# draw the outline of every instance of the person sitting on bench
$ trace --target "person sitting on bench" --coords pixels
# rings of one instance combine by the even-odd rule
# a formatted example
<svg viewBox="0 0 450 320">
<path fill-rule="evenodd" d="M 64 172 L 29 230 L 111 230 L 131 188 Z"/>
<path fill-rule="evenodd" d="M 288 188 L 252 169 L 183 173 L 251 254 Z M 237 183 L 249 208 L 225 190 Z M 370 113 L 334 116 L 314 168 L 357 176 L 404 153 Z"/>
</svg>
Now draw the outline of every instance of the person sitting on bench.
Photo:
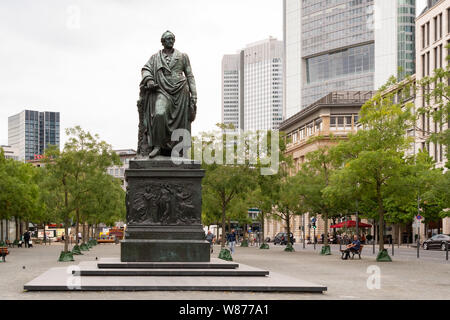
<svg viewBox="0 0 450 320">
<path fill-rule="evenodd" d="M 343 253 L 343 259 L 347 259 L 350 257 L 350 253 L 352 252 L 356 253 L 359 252 L 361 244 L 360 240 L 359 240 L 357 235 L 354 235 L 354 239 L 352 243 L 348 245 L 347 244 L 346 250 L 342 251 Z M 345 258 L 344 256 L 345 253 Z"/>
</svg>

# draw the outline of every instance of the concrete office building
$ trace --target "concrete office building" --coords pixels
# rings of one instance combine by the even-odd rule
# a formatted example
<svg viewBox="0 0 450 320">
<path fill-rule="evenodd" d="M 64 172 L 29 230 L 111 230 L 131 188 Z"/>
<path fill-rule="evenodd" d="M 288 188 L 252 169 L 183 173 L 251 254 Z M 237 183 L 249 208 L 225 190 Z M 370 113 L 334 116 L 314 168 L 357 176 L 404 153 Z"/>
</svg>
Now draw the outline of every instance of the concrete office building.
<svg viewBox="0 0 450 320">
<path fill-rule="evenodd" d="M 123 150 L 113 150 L 113 152 L 117 154 L 122 162 L 120 166 L 114 166 L 110 167 L 107 169 L 107 173 L 113 177 L 121 179 L 122 183 L 122 187 L 125 191 L 127 186 L 125 178 L 125 170 L 129 169 L 129 162 L 136 157 L 136 151 L 132 149 L 125 149 Z"/>
<path fill-rule="evenodd" d="M 24 110 L 18 114 L 12 116 L 8 118 L 8 144 L 12 147 L 18 150 L 19 161 L 34 160 L 39 155 L 43 155 L 46 148 L 51 145 L 55 145 L 59 147 L 60 143 L 60 112 L 41 112 L 28 110 Z"/>
<path fill-rule="evenodd" d="M 284 0 L 285 81 L 285 114 L 288 118 L 330 92 L 347 90 L 364 91 L 376 90 L 393 75 L 401 79 L 407 74 L 413 74 L 415 70 L 414 60 L 415 24 L 415 0 Z"/>
<path fill-rule="evenodd" d="M 226 124 L 233 124 L 237 129 L 249 131 L 277 129 L 283 119 L 283 108 L 282 104 L 283 96 L 283 42 L 271 37 L 269 39 L 249 44 L 237 54 L 224 56 L 222 62 L 222 121 Z"/>
<path fill-rule="evenodd" d="M 7 146 L 1 145 L 0 148 L 3 149 L 5 159 L 8 159 L 19 160 L 18 152 L 17 149 L 10 147 L 12 146 Z"/>
<path fill-rule="evenodd" d="M 243 101 L 240 97 L 242 90 L 240 90 L 240 85 L 242 82 L 240 81 L 241 75 L 243 78 L 243 73 L 241 70 L 241 65 L 244 66 L 241 62 L 241 57 L 243 57 L 243 52 L 238 54 L 228 55 L 224 55 L 222 62 L 222 123 L 229 125 L 232 124 L 236 130 L 244 127 L 243 118 L 244 114 L 243 109 Z"/>
</svg>

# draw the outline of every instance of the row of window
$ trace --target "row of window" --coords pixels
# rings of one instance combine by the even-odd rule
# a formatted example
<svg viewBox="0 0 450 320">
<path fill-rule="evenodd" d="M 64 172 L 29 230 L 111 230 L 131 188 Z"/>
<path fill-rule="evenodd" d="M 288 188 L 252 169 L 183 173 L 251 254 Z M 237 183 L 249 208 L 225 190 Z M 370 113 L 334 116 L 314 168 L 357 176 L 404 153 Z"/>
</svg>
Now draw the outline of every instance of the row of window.
<svg viewBox="0 0 450 320">
<path fill-rule="evenodd" d="M 433 18 L 433 25 L 434 41 L 436 41 L 442 38 L 443 34 L 443 16 L 441 12 L 440 14 L 439 14 Z M 425 48 L 429 46 L 431 42 L 431 38 L 430 36 L 431 32 L 431 28 L 430 21 L 429 21 L 421 26 L 422 42 L 422 48 Z M 450 8 L 448 8 L 447 11 L 447 33 L 450 33 Z"/>
</svg>

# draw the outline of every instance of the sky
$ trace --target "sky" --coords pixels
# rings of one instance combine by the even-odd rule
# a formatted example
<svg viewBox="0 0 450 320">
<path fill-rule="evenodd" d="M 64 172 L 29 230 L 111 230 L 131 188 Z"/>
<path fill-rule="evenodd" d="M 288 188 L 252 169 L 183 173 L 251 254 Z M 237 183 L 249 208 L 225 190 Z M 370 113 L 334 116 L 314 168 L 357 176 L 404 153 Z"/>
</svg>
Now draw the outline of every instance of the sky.
<svg viewBox="0 0 450 320">
<path fill-rule="evenodd" d="M 138 120 L 136 103 L 138 99 L 142 68 L 152 54 L 161 49 L 161 35 L 168 29 L 176 35 L 175 48 L 189 55 L 198 90 L 198 109 L 197 118 L 193 125 L 193 134 L 214 129 L 216 123 L 221 122 L 221 61 L 224 54 L 235 53 L 249 43 L 265 39 L 272 35 L 282 41 L 282 0 L 276 0 L 150 0 L 57 0 L 0 0 L 0 144 L 7 144 L 8 117 L 27 109 L 42 111 L 61 111 L 61 146 L 66 141 L 64 129 L 79 125 L 85 130 L 97 134 L 116 149 L 136 149 Z"/>
<path fill-rule="evenodd" d="M 189 55 L 198 90 L 198 114 L 192 128 L 194 134 L 215 129 L 215 124 L 221 122 L 221 61 L 224 54 L 235 53 L 246 45 L 272 36 L 282 40 L 282 0 L 89 0 L 0 0 L 0 145 L 8 144 L 8 117 L 26 109 L 42 111 L 57 111 L 61 113 L 61 146 L 67 141 L 64 129 L 79 125 L 85 130 L 98 135 L 116 149 L 136 149 L 138 118 L 136 103 L 139 93 L 140 71 L 151 55 L 161 49 L 160 39 L 163 32 L 170 29 L 176 36 L 175 48 Z M 427 0 L 417 0 L 417 13 L 422 12 Z"/>
</svg>

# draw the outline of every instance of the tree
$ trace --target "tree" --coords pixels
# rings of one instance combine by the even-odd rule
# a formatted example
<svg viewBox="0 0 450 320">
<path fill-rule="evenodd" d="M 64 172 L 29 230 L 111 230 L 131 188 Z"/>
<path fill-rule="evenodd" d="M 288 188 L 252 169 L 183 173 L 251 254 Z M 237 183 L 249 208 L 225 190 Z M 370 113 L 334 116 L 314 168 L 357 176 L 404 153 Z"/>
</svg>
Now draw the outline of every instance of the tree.
<svg viewBox="0 0 450 320">
<path fill-rule="evenodd" d="M 62 153 L 55 147 L 47 149 L 45 156 L 46 161 L 45 169 L 48 176 L 46 183 L 46 187 L 54 192 L 53 202 L 49 203 L 60 218 L 64 224 L 66 238 L 65 239 L 64 248 L 60 260 L 64 260 L 66 256 L 73 259 L 69 253 L 68 247 L 69 241 L 69 236 L 68 229 L 71 224 L 71 219 L 74 217 L 78 224 L 80 220 L 80 210 L 84 209 L 89 198 L 98 186 L 92 178 L 102 174 L 106 174 L 106 168 L 114 164 L 120 164 L 118 156 L 112 153 L 111 146 L 102 141 L 98 141 L 98 136 L 93 136 L 88 132 L 83 131 L 80 127 L 65 130 L 69 137 L 68 141 L 65 145 Z"/>
<path fill-rule="evenodd" d="M 222 229 L 221 244 L 222 250 L 225 246 L 225 230 L 227 214 L 227 210 L 229 210 L 232 201 L 243 195 L 245 191 L 249 189 L 249 169 L 243 166 L 227 166 L 214 164 L 209 166 L 205 164 L 203 165 L 206 170 L 205 178 L 203 180 L 203 190 L 202 194 L 206 209 L 207 207 L 217 206 L 221 211 L 221 225 Z"/>
<path fill-rule="evenodd" d="M 417 83 L 423 93 L 423 96 L 426 102 L 423 107 L 418 110 L 420 115 L 428 115 L 432 117 L 434 122 L 439 125 L 437 132 L 431 132 L 430 127 L 425 134 L 429 137 L 429 141 L 436 143 L 442 144 L 447 152 L 450 150 L 450 129 L 449 125 L 445 130 L 443 128 L 444 124 L 450 122 L 450 55 L 445 59 L 449 62 L 445 68 L 437 68 L 432 75 L 423 78 Z M 447 167 L 450 168 L 450 163 L 447 161 Z M 450 50 L 450 44 L 445 47 Z"/>
<path fill-rule="evenodd" d="M 5 159 L 3 151 L 0 147 L 0 219 L 9 219 L 14 217 L 16 222 L 16 240 L 19 240 L 19 231 L 22 229 L 18 227 L 22 220 L 26 221 L 31 220 L 39 211 L 39 189 L 35 181 L 35 177 L 37 173 L 36 169 L 29 164 L 24 163 L 10 159 Z"/>
<path fill-rule="evenodd" d="M 394 94 L 403 89 L 403 85 L 398 85 L 395 79 L 391 79 L 385 87 L 381 88 L 379 93 L 363 105 L 360 114 L 360 122 L 363 128 L 349 138 L 343 145 L 342 150 L 347 150 L 347 154 L 340 157 L 343 161 L 343 167 L 337 171 L 331 182 L 335 190 L 347 182 L 347 187 L 358 186 L 358 192 L 366 203 L 365 206 L 373 208 L 373 217 L 378 219 L 380 240 L 379 247 L 380 253 L 377 259 L 382 260 L 391 260 L 384 248 L 384 226 L 386 211 L 386 200 L 395 195 L 401 194 L 407 185 L 400 182 L 408 173 L 408 163 L 404 155 L 411 141 L 406 136 L 406 132 L 414 120 L 411 110 L 413 104 L 402 105 L 394 102 Z M 386 94 L 382 92 L 389 86 L 396 85 L 398 89 Z"/>
<path fill-rule="evenodd" d="M 339 207 L 335 201 L 334 205 L 327 196 L 325 189 L 329 186 L 331 177 L 335 169 L 336 161 L 332 146 L 321 146 L 318 150 L 308 153 L 306 157 L 306 162 L 302 165 L 301 169 L 297 174 L 295 178 L 296 182 L 297 198 L 300 198 L 304 212 L 308 212 L 312 215 L 320 215 L 324 222 L 324 245 L 322 250 L 322 254 L 330 254 L 330 248 L 328 244 L 328 221 L 330 217 L 340 214 Z"/>
</svg>

